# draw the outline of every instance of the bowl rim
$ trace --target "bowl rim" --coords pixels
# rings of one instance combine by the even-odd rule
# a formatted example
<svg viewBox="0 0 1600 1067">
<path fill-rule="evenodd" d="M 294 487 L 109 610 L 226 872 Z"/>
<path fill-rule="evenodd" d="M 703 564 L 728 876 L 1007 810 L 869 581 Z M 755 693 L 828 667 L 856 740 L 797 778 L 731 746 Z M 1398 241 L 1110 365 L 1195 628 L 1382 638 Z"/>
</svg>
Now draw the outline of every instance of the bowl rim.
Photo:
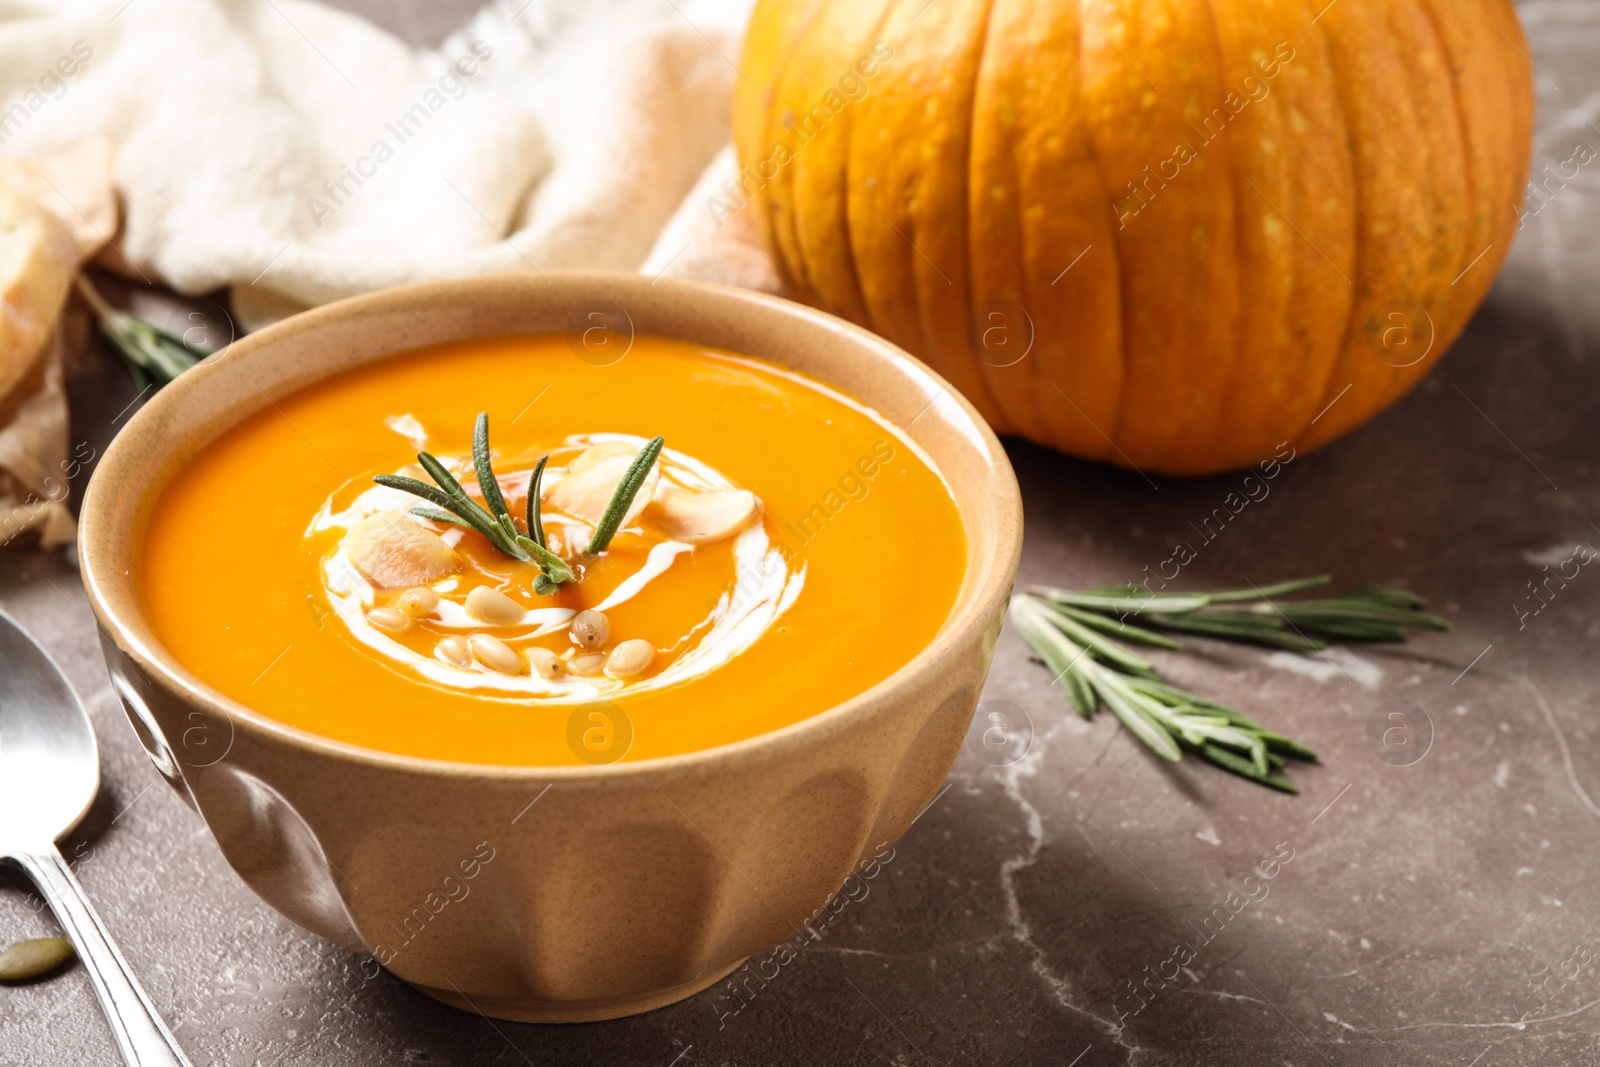
<svg viewBox="0 0 1600 1067">
<path fill-rule="evenodd" d="M 268 741 L 338 761 L 424 777 L 584 783 L 646 775 L 678 776 L 716 764 L 781 754 L 821 735 L 838 732 L 940 671 L 937 659 L 975 640 L 1008 600 L 1021 553 L 1022 501 L 1014 470 L 997 436 L 973 405 L 939 374 L 885 338 L 824 311 L 769 294 L 702 280 L 645 276 L 631 272 L 554 270 L 485 274 L 392 287 L 340 300 L 295 314 L 236 340 L 157 392 L 133 416 L 106 449 L 90 477 L 81 511 L 78 550 L 84 587 L 102 634 L 153 683 L 158 683 L 184 701 L 223 715 L 235 731 L 248 730 Z M 931 641 L 887 677 L 847 699 L 787 725 L 723 744 L 671 755 L 593 765 L 507 764 L 478 763 L 388 752 L 324 736 L 275 719 L 211 687 L 189 671 L 157 640 L 136 600 L 123 611 L 105 588 L 120 579 L 99 545 L 104 513 L 116 507 L 108 497 L 133 459 L 128 428 L 174 415 L 197 384 L 226 365 L 245 363 L 284 339 L 345 320 L 408 309 L 486 286 L 530 284 L 535 279 L 595 290 L 595 298 L 614 299 L 630 288 L 663 287 L 689 301 L 710 301 L 755 308 L 757 314 L 803 320 L 852 337 L 874 358 L 885 360 L 902 376 L 922 377 L 934 390 L 927 409 L 952 422 L 957 415 L 968 424 L 957 436 L 980 447 L 980 457 L 998 477 L 988 496 L 995 536 L 990 578 L 959 599 Z M 956 406 L 954 412 L 937 402 L 947 396 Z M 294 386 L 295 391 L 323 378 L 319 375 Z M 904 434 L 908 432 L 898 421 L 882 416 Z M 410 349 L 399 349 L 371 360 L 385 359 Z M 854 394 L 818 376 L 828 387 Z M 225 432 L 249 411 L 215 432 Z M 972 519 L 959 511 L 969 531 Z"/>
</svg>

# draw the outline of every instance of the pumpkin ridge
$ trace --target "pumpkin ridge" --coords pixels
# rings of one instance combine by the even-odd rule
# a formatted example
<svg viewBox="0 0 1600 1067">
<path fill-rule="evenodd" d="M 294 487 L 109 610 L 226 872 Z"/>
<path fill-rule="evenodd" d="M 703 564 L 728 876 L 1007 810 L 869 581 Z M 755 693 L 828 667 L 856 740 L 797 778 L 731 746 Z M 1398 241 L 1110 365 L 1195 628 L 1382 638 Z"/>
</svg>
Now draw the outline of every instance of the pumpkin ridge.
<svg viewBox="0 0 1600 1067">
<path fill-rule="evenodd" d="M 1107 441 L 1111 453 L 1123 454 L 1118 439 L 1121 409 L 1128 382 L 1127 331 L 1128 302 L 1126 298 L 1125 265 L 1113 234 L 1108 250 L 1113 259 L 1117 282 L 1119 335 L 1118 346 L 1122 369 L 1117 386 L 1117 394 L 1113 408 L 1116 414 L 1108 432 L 1096 425 L 1079 409 L 1080 416 Z M 1107 214 L 1115 219 L 1115 209 L 1106 180 L 1102 161 L 1096 148 L 1092 134 L 1085 134 L 1084 143 L 1098 184 L 1104 196 L 1104 204 Z M 1082 91 L 1084 19 L 1080 7 L 1076 22 L 1077 68 L 1080 85 L 1079 101 L 1087 101 Z M 1076 402 L 1068 398 L 1069 402 L 1077 409 Z M 1042 389 L 1037 391 L 1040 397 L 1045 395 Z M 1110 460 L 1110 452 L 1101 457 Z M 1060 391 L 1052 379 L 1051 386 Z"/>
<path fill-rule="evenodd" d="M 975 48 L 977 58 L 973 66 L 966 120 L 965 157 L 962 169 L 964 187 L 959 201 L 964 207 L 965 218 L 959 230 L 963 253 L 960 260 L 969 264 L 964 280 L 967 326 L 967 336 L 963 345 L 973 357 L 978 372 L 974 377 L 987 403 L 980 402 L 980 398 L 971 398 L 976 408 L 1008 414 L 999 397 L 990 386 L 985 365 L 971 350 L 972 316 L 975 310 L 975 271 L 970 268 L 973 260 L 970 201 L 973 186 L 972 175 L 975 164 L 973 146 L 979 85 L 983 71 L 983 58 L 986 53 L 996 0 L 984 0 L 984 17 L 980 20 L 982 35 Z M 932 333 L 932 324 L 922 312 L 920 301 L 919 312 L 925 331 Z M 995 431 L 1004 433 L 1009 428 L 1000 425 Z"/>
<path fill-rule="evenodd" d="M 1125 261 L 1114 230 L 1109 248 L 1114 261 L 1117 281 L 1119 334 L 1118 343 L 1122 372 L 1118 379 L 1117 396 L 1112 407 L 1115 413 L 1108 432 L 1094 423 L 1079 407 L 1079 413 L 1108 443 L 1112 452 L 1126 460 L 1120 440 L 1122 416 L 1130 374 L 1128 351 L 1128 319 L 1130 312 Z M 1086 150 L 1105 198 L 1106 211 L 1115 220 L 1116 210 L 1092 130 L 1085 137 Z M 1085 20 L 1081 8 L 1077 8 L 1077 68 L 1081 85 L 1084 70 L 1083 31 Z M 1060 387 L 1052 381 L 1052 386 L 1060 392 Z M 1068 401 L 1077 407 L 1076 402 L 1067 397 Z"/>
<path fill-rule="evenodd" d="M 1464 329 L 1473 309 L 1460 301 L 1452 281 L 1460 278 L 1459 269 L 1482 249 L 1470 248 L 1474 234 L 1471 206 L 1472 186 L 1468 138 L 1460 117 L 1460 100 L 1446 40 L 1427 0 L 1412 0 L 1417 19 L 1433 37 L 1428 43 L 1437 53 L 1444 68 L 1443 79 L 1449 90 L 1441 94 L 1453 112 L 1454 122 L 1429 124 L 1454 131 L 1456 149 L 1460 154 L 1461 171 L 1455 177 L 1457 199 L 1455 211 L 1460 247 L 1454 260 L 1443 263 L 1444 271 L 1431 279 L 1431 290 L 1424 306 L 1435 321 L 1432 351 L 1413 367 L 1393 369 L 1372 410 L 1374 415 L 1395 403 L 1441 358 L 1448 345 L 1438 343 L 1448 337 L 1451 342 Z M 1436 156 L 1432 170 L 1442 177 L 1450 172 Z M 1433 212 L 1435 218 L 1448 219 L 1446 212 L 1437 210 Z M 1430 109 L 1430 118 L 1443 118 Z"/>
<path fill-rule="evenodd" d="M 1415 0 L 1424 14 L 1448 66 L 1449 93 L 1457 135 L 1461 144 L 1461 160 L 1463 199 L 1462 214 L 1467 232 L 1471 232 L 1476 192 L 1470 158 L 1470 138 L 1463 110 L 1460 87 L 1454 76 L 1454 64 L 1447 38 L 1442 29 L 1430 0 Z M 1391 385 L 1380 402 L 1379 411 L 1386 409 L 1406 394 L 1419 378 L 1441 359 L 1449 344 L 1439 345 L 1441 338 L 1436 336 L 1434 340 L 1436 356 L 1423 362 L 1416 376 L 1403 372 L 1393 375 Z M 1470 309 L 1456 325 L 1456 332 L 1462 331 L 1473 316 L 1480 301 L 1467 301 Z M 1465 243 L 1455 265 L 1463 268 L 1475 253 Z M 1453 305 L 1456 301 L 1450 300 L 1446 307 Z"/>
<path fill-rule="evenodd" d="M 771 211 L 767 229 L 773 258 L 779 265 L 780 276 L 786 287 L 805 292 L 809 296 L 816 293 L 803 259 L 795 256 L 796 262 L 787 262 L 792 258 L 783 254 L 783 243 L 778 237 L 777 228 L 785 223 L 785 214 L 794 247 L 799 248 L 798 230 L 794 221 L 798 213 L 792 178 L 792 159 L 779 170 L 771 183 L 774 187 L 785 186 L 789 189 L 789 208 L 787 212 Z M 801 25 L 797 27 L 789 46 L 773 69 L 768 91 L 775 94 L 791 70 L 796 56 L 807 44 L 811 31 L 829 5 L 829 0 L 817 0 Z M 776 127 L 781 125 L 779 114 L 769 103 L 762 109 L 764 116 L 763 129 L 764 139 L 776 143 Z"/>
<path fill-rule="evenodd" d="M 1317 39 L 1328 56 L 1336 87 L 1334 98 L 1343 132 L 1352 173 L 1351 191 L 1354 202 L 1351 214 L 1354 253 L 1350 283 L 1352 296 L 1341 336 L 1339 349 L 1330 361 L 1316 410 L 1300 428 L 1289 436 L 1294 446 L 1300 446 L 1314 424 L 1327 410 L 1334 381 L 1339 377 L 1343 351 L 1359 317 L 1356 295 L 1360 292 L 1365 257 L 1362 253 L 1362 220 L 1365 191 L 1358 163 L 1358 150 L 1352 128 L 1346 99 L 1344 79 L 1340 78 L 1336 52 L 1323 29 L 1316 29 Z M 1308 6 L 1302 1 L 1302 9 Z"/>
<path fill-rule="evenodd" d="M 1450 50 L 1448 37 L 1444 32 L 1431 0 L 1417 0 L 1418 7 L 1423 11 L 1449 67 L 1450 96 L 1457 133 L 1462 147 L 1461 162 L 1464 206 L 1462 212 L 1469 234 L 1479 191 L 1475 185 L 1471 159 L 1471 138 L 1460 85 L 1455 77 L 1455 59 Z M 1402 373 L 1394 376 L 1394 381 L 1378 406 L 1380 411 L 1398 401 L 1416 382 L 1407 380 L 1408 375 Z M 1487 294 L 1487 288 L 1482 295 L 1459 301 L 1468 311 L 1452 328 L 1457 335 L 1464 330 Z M 1435 365 L 1455 338 L 1435 335 L 1434 346 L 1439 355 L 1422 363 L 1421 374 Z M 1476 253 L 1464 244 L 1455 266 L 1465 268 Z M 1445 307 L 1452 307 L 1457 302 L 1452 299 Z"/>
<path fill-rule="evenodd" d="M 1233 225 L 1235 245 L 1234 273 L 1241 297 L 1234 310 L 1234 321 L 1230 332 L 1233 340 L 1226 348 L 1231 357 L 1227 368 L 1219 368 L 1218 386 L 1212 406 L 1214 414 L 1209 432 L 1201 436 L 1194 446 L 1203 451 L 1222 452 L 1230 429 L 1225 423 L 1240 364 L 1239 338 L 1244 319 L 1242 269 L 1248 244 L 1245 231 L 1245 214 L 1242 208 L 1240 183 L 1242 162 L 1229 147 L 1226 151 L 1229 193 L 1233 206 Z M 1214 0 L 1203 0 L 1210 21 L 1218 66 L 1219 79 L 1226 87 L 1229 66 Z"/>
<path fill-rule="evenodd" d="M 854 126 L 854 108 L 846 106 L 837 116 L 827 132 L 835 134 L 844 143 L 836 178 L 843 187 L 839 191 L 840 212 L 836 221 L 839 229 L 839 242 L 849 279 L 847 288 L 853 290 L 865 327 L 882 334 L 866 298 L 854 244 L 851 239 L 848 217 L 851 188 L 849 173 L 853 155 L 849 150 L 849 142 Z M 894 5 L 886 1 L 878 12 L 866 43 L 878 41 Z M 826 266 L 811 263 L 807 250 L 807 242 L 801 240 L 797 223 L 796 234 L 796 247 L 808 276 L 814 276 L 813 266 Z M 859 0 L 834 0 L 847 6 Z M 819 18 L 821 9 L 830 7 L 825 1 L 819 7 Z M 821 297 L 820 288 L 813 286 L 813 290 Z M 840 315 L 855 320 L 856 315 Z"/>
</svg>

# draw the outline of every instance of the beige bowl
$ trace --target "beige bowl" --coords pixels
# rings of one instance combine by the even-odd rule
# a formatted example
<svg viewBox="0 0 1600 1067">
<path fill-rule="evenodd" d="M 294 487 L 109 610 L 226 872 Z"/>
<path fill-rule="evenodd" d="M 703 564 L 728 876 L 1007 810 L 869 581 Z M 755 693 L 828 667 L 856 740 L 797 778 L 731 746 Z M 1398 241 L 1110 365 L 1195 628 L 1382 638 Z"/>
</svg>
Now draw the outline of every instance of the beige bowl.
<svg viewBox="0 0 1600 1067">
<path fill-rule="evenodd" d="M 313 310 L 244 338 L 159 393 L 128 424 L 102 459 L 86 493 L 81 532 L 82 568 L 113 682 L 155 765 L 202 814 L 231 865 L 262 898 L 296 923 L 367 956 L 357 974 L 375 978 L 379 964 L 428 995 L 462 1008 L 520 1021 L 592 1021 L 650 1010 L 711 986 L 753 953 L 798 935 L 856 869 L 904 832 L 940 786 L 962 743 L 990 661 L 1020 553 L 1021 509 L 1016 479 L 996 438 L 966 401 L 915 359 L 876 336 L 811 308 L 730 288 L 621 273 L 480 276 L 377 293 Z M 583 358 L 608 359 L 636 333 L 688 340 L 780 362 L 838 386 L 876 408 L 924 447 L 952 488 L 969 536 L 966 577 L 951 614 L 931 644 L 909 664 L 859 696 L 799 723 L 738 743 L 674 757 L 582 767 L 490 767 L 388 755 L 321 738 L 270 719 L 204 685 L 155 641 L 140 605 L 135 551 L 154 501 L 176 470 L 209 440 L 270 402 L 314 381 L 403 350 L 456 339 L 566 330 Z"/>
</svg>

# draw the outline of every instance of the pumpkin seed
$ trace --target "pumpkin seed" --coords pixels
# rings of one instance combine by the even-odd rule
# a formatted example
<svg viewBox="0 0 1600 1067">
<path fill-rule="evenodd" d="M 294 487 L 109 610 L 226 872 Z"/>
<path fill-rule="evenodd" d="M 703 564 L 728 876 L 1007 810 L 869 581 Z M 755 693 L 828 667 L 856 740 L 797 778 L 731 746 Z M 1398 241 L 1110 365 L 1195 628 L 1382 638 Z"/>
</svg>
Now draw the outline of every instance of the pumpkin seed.
<svg viewBox="0 0 1600 1067">
<path fill-rule="evenodd" d="M 609 634 L 609 619 L 602 612 L 592 609 L 586 609 L 575 615 L 570 624 L 570 637 L 575 644 L 587 649 L 599 649 L 605 645 Z"/>
<path fill-rule="evenodd" d="M 470 590 L 465 599 L 465 607 L 468 612 L 484 622 L 496 625 L 516 623 L 521 620 L 525 611 L 524 606 L 497 589 L 486 586 L 481 586 Z"/>
<path fill-rule="evenodd" d="M 565 661 L 568 673 L 580 677 L 595 677 L 601 675 L 604 669 L 606 657 L 603 653 L 596 652 L 573 656 Z"/>
<path fill-rule="evenodd" d="M 367 621 L 379 629 L 391 633 L 404 632 L 411 624 L 411 617 L 399 609 L 388 607 L 376 607 L 369 610 L 366 615 Z"/>
<path fill-rule="evenodd" d="M 606 672 L 616 678 L 631 678 L 643 672 L 650 665 L 656 651 L 649 641 L 643 639 L 635 638 L 621 642 L 610 652 L 605 665 Z"/>
<path fill-rule="evenodd" d="M 59 967 L 74 957 L 75 951 L 70 940 L 58 937 L 48 937 L 24 941 L 13 945 L 0 954 L 0 981 L 22 981 L 43 975 Z"/>
<path fill-rule="evenodd" d="M 433 614 L 439 604 L 439 597 L 434 590 L 426 586 L 419 586 L 408 589 L 400 595 L 396 603 L 397 608 L 411 618 L 420 618 Z"/>
<path fill-rule="evenodd" d="M 528 661 L 540 677 L 548 681 L 554 681 L 560 678 L 562 674 L 561 666 L 556 654 L 550 650 L 539 646 L 535 646 L 528 648 L 526 653 Z"/>
<path fill-rule="evenodd" d="M 469 669 L 473 664 L 473 656 L 466 638 L 452 634 L 440 640 L 436 645 L 434 651 L 435 657 L 452 666 L 462 669 Z"/>
<path fill-rule="evenodd" d="M 474 634 L 467 640 L 472 655 L 478 662 L 492 671 L 512 675 L 523 674 L 525 665 L 521 655 L 503 641 L 493 636 L 482 634 Z"/>
</svg>

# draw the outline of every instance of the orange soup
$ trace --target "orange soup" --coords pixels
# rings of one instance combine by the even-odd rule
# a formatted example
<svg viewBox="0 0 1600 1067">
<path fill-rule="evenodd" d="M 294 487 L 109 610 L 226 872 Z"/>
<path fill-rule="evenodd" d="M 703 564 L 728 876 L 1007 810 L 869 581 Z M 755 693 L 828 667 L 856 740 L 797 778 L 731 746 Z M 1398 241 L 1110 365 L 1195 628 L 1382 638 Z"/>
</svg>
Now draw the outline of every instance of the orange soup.
<svg viewBox="0 0 1600 1067">
<path fill-rule="evenodd" d="M 908 662 L 930 642 L 950 612 L 965 571 L 965 533 L 949 490 L 928 459 L 895 427 L 856 400 L 778 365 L 670 340 L 640 337 L 619 361 L 600 367 L 575 356 L 563 334 L 452 343 L 401 354 L 336 376 L 273 403 L 206 446 L 164 489 L 144 535 L 139 575 L 146 611 L 161 642 L 202 681 L 264 715 L 332 739 L 391 753 L 484 764 L 565 765 L 667 756 L 729 743 L 800 721 L 865 690 Z"/>
</svg>

